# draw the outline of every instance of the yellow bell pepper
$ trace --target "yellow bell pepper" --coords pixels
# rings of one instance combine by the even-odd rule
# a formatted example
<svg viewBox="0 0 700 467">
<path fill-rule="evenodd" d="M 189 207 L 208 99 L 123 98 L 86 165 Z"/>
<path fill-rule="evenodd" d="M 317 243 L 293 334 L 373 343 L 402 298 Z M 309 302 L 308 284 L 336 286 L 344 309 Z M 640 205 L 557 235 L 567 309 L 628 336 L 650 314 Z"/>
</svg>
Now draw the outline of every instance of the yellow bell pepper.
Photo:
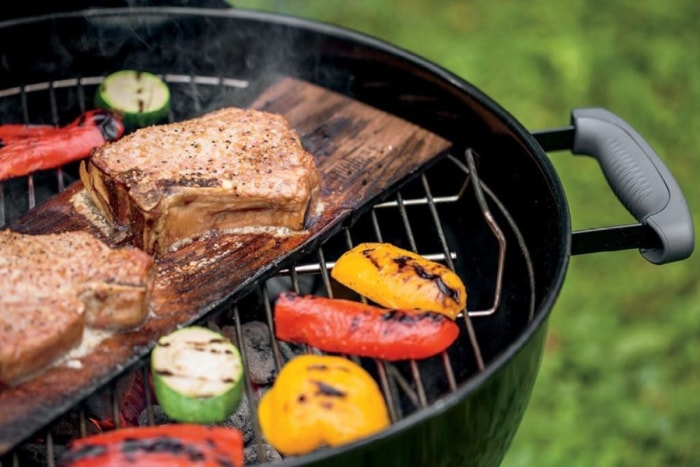
<svg viewBox="0 0 700 467">
<path fill-rule="evenodd" d="M 361 243 L 343 254 L 337 261 L 331 271 L 331 275 L 335 280 L 370 300 L 386 308 L 401 309 L 411 309 L 441 313 L 453 319 L 466 307 L 467 293 L 465 285 L 457 274 L 442 264 L 428 260 L 419 255 L 388 243 Z"/>
<path fill-rule="evenodd" d="M 303 355 L 294 358 L 283 367 L 272 388 L 261 397 L 258 409 L 258 419 L 263 434 L 273 447 L 285 455 L 302 455 L 324 446 L 336 446 L 371 435 L 387 427 L 390 423 L 386 404 L 377 384 L 368 372 L 350 360 L 342 357 L 323 355 Z"/>
</svg>

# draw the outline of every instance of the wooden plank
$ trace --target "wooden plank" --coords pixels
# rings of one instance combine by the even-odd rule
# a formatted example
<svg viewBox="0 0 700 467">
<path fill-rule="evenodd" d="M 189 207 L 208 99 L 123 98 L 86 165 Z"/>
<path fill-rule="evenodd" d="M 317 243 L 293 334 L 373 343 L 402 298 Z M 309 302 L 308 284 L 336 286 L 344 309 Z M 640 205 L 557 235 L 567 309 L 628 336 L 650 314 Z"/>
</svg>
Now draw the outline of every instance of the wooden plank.
<svg viewBox="0 0 700 467">
<path fill-rule="evenodd" d="M 134 330 L 113 335 L 102 342 L 98 349 L 81 358 L 79 369 L 57 366 L 18 386 L 0 390 L 0 455 L 5 453 L 147 354 L 157 337 L 175 328 L 201 319 L 226 302 L 239 297 L 258 283 L 303 254 L 314 249 L 353 215 L 395 190 L 414 175 L 446 153 L 450 146 L 448 141 L 413 124 L 344 96 L 296 79 L 284 78 L 261 94 L 250 107 L 284 114 L 299 133 L 305 147 L 311 152 L 322 175 L 321 212 L 310 224 L 308 230 L 298 235 L 281 237 L 264 234 L 224 235 L 194 242 L 157 260 L 157 275 L 152 300 L 152 312 L 143 325 Z M 88 231 L 110 243 L 114 243 L 77 210 L 74 200 L 84 194 L 81 183 L 77 182 L 55 197 L 31 210 L 9 227 L 15 231 L 36 234 L 80 229 Z"/>
</svg>

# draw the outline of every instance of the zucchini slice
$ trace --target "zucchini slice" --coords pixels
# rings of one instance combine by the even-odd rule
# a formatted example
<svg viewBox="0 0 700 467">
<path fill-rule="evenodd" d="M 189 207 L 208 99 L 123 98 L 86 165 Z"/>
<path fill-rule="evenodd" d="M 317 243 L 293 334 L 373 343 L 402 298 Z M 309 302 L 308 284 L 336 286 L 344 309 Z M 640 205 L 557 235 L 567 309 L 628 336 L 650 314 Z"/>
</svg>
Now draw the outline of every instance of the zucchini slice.
<svg viewBox="0 0 700 467">
<path fill-rule="evenodd" d="M 204 327 L 193 326 L 180 329 L 160 338 L 151 354 L 151 372 L 153 377 L 154 391 L 159 404 L 168 416 L 174 421 L 197 423 L 215 423 L 223 421 L 235 411 L 242 397 L 244 382 L 244 370 L 240 354 L 235 345 L 223 335 Z"/>
<path fill-rule="evenodd" d="M 152 125 L 161 122 L 167 118 L 170 108 L 171 95 L 168 85 L 158 76 L 148 72 L 133 70 L 121 70 L 108 75 L 98 87 L 95 97 L 95 106 L 116 112 L 121 116 L 126 127 L 132 130 L 141 127 Z"/>
</svg>

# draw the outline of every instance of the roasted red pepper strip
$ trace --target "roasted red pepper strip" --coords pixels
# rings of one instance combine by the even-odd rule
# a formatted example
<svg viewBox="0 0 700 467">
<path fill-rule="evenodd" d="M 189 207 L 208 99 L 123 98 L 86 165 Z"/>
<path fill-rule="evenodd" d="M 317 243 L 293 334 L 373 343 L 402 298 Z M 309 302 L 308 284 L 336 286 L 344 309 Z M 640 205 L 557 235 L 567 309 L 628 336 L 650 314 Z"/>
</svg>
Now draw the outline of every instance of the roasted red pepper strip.
<svg viewBox="0 0 700 467">
<path fill-rule="evenodd" d="M 14 140 L 41 136 L 54 133 L 62 129 L 49 125 L 35 125 L 13 124 L 2 124 L 0 127 L 0 147 L 3 147 L 10 143 Z"/>
<path fill-rule="evenodd" d="M 16 140 L 20 139 L 43 137 L 60 133 L 66 128 L 70 128 L 84 124 L 85 118 L 95 111 L 91 111 L 82 115 L 63 127 L 59 127 L 43 124 L 18 124 L 14 123 L 0 124 L 0 148 L 4 147 Z"/>
<path fill-rule="evenodd" d="M 122 136 L 124 132 L 124 127 L 121 119 L 111 112 L 99 109 L 86 112 L 72 122 L 65 126 L 57 129 L 37 131 L 37 134 L 20 137 L 9 137 L 4 140 L 4 146 L 0 147 L 0 181 L 19 176 L 27 175 L 36 171 L 55 168 L 70 162 L 82 159 L 90 155 L 93 149 Z"/>
<path fill-rule="evenodd" d="M 148 427 L 134 427 L 115 430 L 72 441 L 67 452 L 59 459 L 58 467 L 115 466 L 136 465 L 140 467 L 159 466 L 227 466 L 242 467 L 244 462 L 242 433 L 236 429 L 224 427 L 193 424 L 172 424 Z"/>
<path fill-rule="evenodd" d="M 275 333 L 277 338 L 290 342 L 305 343 L 324 351 L 390 360 L 421 359 L 436 355 L 448 348 L 459 335 L 459 327 L 454 321 L 439 313 L 410 310 L 390 310 L 350 300 L 334 299 L 309 295 L 302 296 L 289 291 L 278 295 L 274 310 Z"/>
</svg>

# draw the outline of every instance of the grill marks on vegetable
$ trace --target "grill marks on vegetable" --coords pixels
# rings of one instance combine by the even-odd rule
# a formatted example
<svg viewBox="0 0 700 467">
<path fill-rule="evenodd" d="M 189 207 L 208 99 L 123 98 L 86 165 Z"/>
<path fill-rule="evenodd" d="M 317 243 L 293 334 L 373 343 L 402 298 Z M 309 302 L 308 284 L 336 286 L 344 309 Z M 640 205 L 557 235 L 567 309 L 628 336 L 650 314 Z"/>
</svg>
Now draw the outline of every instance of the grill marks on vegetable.
<svg viewBox="0 0 700 467">
<path fill-rule="evenodd" d="M 345 399 L 347 396 L 347 392 L 337 388 L 329 384 L 319 380 L 310 380 L 311 384 L 315 385 L 316 389 L 312 396 L 317 397 L 324 397 L 340 399 Z M 330 410 L 333 409 L 333 403 L 322 398 L 319 404 L 322 408 Z M 298 396 L 297 401 L 302 404 L 306 403 L 308 400 L 307 394 L 303 393 Z M 342 371 L 347 371 L 347 369 L 341 368 L 335 368 Z M 328 366 L 323 369 L 328 371 Z"/>
<path fill-rule="evenodd" d="M 166 118 L 170 109 L 170 91 L 168 85 L 156 75 L 138 70 L 120 70 L 105 77 L 95 93 L 94 103 L 96 107 L 113 110 L 123 116 L 125 124 L 130 130 L 159 123 Z"/>
<path fill-rule="evenodd" d="M 310 382 L 316 386 L 317 388 L 314 394 L 316 396 L 324 396 L 341 398 L 345 398 L 348 393 L 320 380 L 311 380 Z M 328 365 L 311 365 L 307 366 L 307 371 L 311 372 L 316 371 L 327 372 L 331 369 Z M 334 370 L 344 372 L 350 371 L 345 367 L 341 366 L 337 366 L 332 369 Z M 305 394 L 301 394 L 297 400 L 302 403 L 307 401 Z"/>
<path fill-rule="evenodd" d="M 439 324 L 441 322 L 448 319 L 446 316 L 433 312 L 413 313 L 409 313 L 405 311 L 393 309 L 394 310 L 389 310 L 385 313 L 381 315 L 381 318 L 386 321 L 399 323 L 410 326 L 415 326 L 424 321 L 428 321 Z"/>
<path fill-rule="evenodd" d="M 449 347 L 459 334 L 459 329 L 456 323 L 443 314 L 411 310 L 385 309 L 354 301 L 308 295 L 302 296 L 290 291 L 279 295 L 274 310 L 275 333 L 278 338 L 289 342 L 306 343 L 324 351 L 369 357 L 383 358 L 388 360 L 419 359 L 435 355 Z"/>
<path fill-rule="evenodd" d="M 137 102 L 138 109 L 139 113 L 143 113 L 146 107 L 146 102 L 144 98 L 144 92 L 145 90 L 142 84 L 143 72 L 137 71 L 135 75 L 136 81 L 141 84 L 136 90 Z"/>
<path fill-rule="evenodd" d="M 61 456 L 57 464 L 61 467 L 85 467 L 95 465 L 198 465 L 230 467 L 243 466 L 243 438 L 238 430 L 222 427 L 193 424 L 169 424 L 158 426 L 125 428 L 74 440 L 65 454 Z"/>
<path fill-rule="evenodd" d="M 411 268 L 417 276 L 423 279 L 435 282 L 436 285 L 442 294 L 447 296 L 457 303 L 459 303 L 459 299 L 460 295 L 458 290 L 447 285 L 439 274 L 430 273 L 427 271 L 412 258 L 405 256 L 400 256 L 393 260 L 398 266 L 399 270 L 406 268 Z"/>
<path fill-rule="evenodd" d="M 214 338 L 206 342 L 196 341 L 184 341 L 179 344 L 184 348 L 191 351 L 204 353 L 214 355 L 232 355 L 233 351 L 228 348 L 217 347 L 216 345 L 226 343 L 223 339 Z M 160 375 L 165 376 L 179 376 L 193 378 L 193 376 L 184 372 L 174 372 L 169 369 L 157 369 L 155 372 Z M 167 341 L 157 342 L 157 346 L 163 348 L 168 348 L 172 345 Z M 234 379 L 227 377 L 219 379 L 225 383 L 231 383 L 235 381 Z M 208 380 L 209 378 L 199 377 L 194 379 Z"/>
<path fill-rule="evenodd" d="M 73 450 L 68 454 L 62 458 L 62 464 L 71 464 L 81 460 L 97 458 L 104 456 L 107 452 L 108 448 L 104 445 L 92 444 L 86 444 Z"/>
<path fill-rule="evenodd" d="M 466 287 L 459 276 L 447 266 L 430 260 L 412 251 L 403 249 L 389 243 L 367 242 L 358 245 L 344 253 L 336 262 L 331 271 L 332 278 L 369 300 L 387 309 L 427 311 L 440 313 L 454 320 L 466 307 L 467 295 Z"/>
<path fill-rule="evenodd" d="M 328 384 L 318 380 L 314 380 L 311 382 L 317 386 L 317 391 L 314 395 L 319 395 L 331 397 L 346 398 L 346 393 Z"/>
<path fill-rule="evenodd" d="M 173 438 L 164 436 L 157 438 L 143 440 L 134 438 L 124 440 L 121 449 L 127 459 L 131 458 L 134 462 L 138 462 L 138 456 L 141 452 L 150 453 L 168 453 L 186 456 L 190 462 L 202 462 L 205 458 L 204 453 L 195 446 L 188 443 L 186 444 L 180 440 Z M 206 440 L 204 441 L 213 444 L 213 440 Z"/>
<path fill-rule="evenodd" d="M 179 421 L 201 423 L 216 423 L 224 420 L 235 411 L 242 396 L 243 388 L 243 364 L 237 349 L 232 342 L 221 334 L 200 326 L 192 326 L 181 329 L 159 339 L 151 358 L 151 367 L 154 380 L 154 388 L 157 400 L 169 417 Z"/>
<path fill-rule="evenodd" d="M 383 270 L 381 265 L 377 260 L 371 253 L 375 251 L 375 248 L 369 248 L 367 249 L 363 249 L 361 252 L 364 257 L 379 271 Z"/>
<path fill-rule="evenodd" d="M 258 419 L 264 436 L 279 452 L 289 455 L 304 454 L 323 446 L 337 446 L 375 433 L 387 427 L 390 423 L 387 409 L 381 391 L 373 378 L 364 368 L 348 359 L 338 356 L 305 354 L 294 358 L 284 365 L 272 388 L 263 394 L 258 406 Z"/>
<path fill-rule="evenodd" d="M 177 344 L 186 350 L 214 355 L 231 355 L 234 353 L 228 348 L 215 347 L 218 344 L 225 344 L 223 339 L 214 338 L 206 342 L 196 341 L 183 341 Z M 159 369 L 155 372 L 160 375 L 169 376 L 180 376 L 192 378 L 192 375 L 184 373 L 174 372 L 169 369 Z M 171 342 L 165 341 L 157 342 L 157 346 L 163 348 L 167 348 L 171 347 Z M 232 382 L 232 378 L 222 378 L 221 382 Z M 201 377 L 198 379 L 211 379 Z"/>
</svg>

